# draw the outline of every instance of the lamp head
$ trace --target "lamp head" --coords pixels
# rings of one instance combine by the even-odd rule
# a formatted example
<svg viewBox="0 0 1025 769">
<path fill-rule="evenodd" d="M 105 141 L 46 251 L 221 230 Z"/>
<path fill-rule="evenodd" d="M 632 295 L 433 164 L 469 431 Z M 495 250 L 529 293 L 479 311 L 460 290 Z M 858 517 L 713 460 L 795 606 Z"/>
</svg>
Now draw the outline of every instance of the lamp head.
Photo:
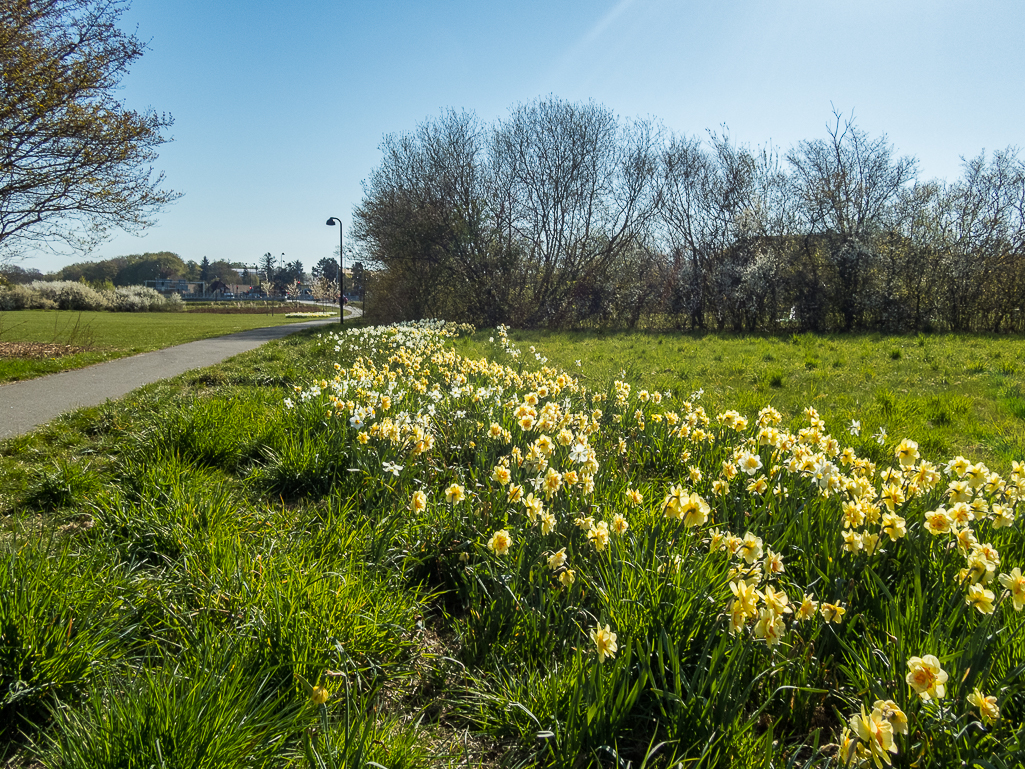
<svg viewBox="0 0 1025 769">
<path fill-rule="evenodd" d="M 334 217 L 332 217 L 327 220 L 326 224 L 330 226 L 334 226 L 336 223 L 340 223 L 338 219 Z"/>
</svg>

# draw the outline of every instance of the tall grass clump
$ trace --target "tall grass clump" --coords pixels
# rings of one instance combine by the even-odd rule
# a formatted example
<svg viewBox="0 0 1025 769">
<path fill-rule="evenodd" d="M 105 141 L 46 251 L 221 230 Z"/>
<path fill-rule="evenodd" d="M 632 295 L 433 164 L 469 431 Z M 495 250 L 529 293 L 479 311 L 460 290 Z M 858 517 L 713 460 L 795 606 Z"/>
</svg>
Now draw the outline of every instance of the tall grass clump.
<svg viewBox="0 0 1025 769">
<path fill-rule="evenodd" d="M 82 697 L 90 681 L 114 668 L 126 654 L 120 640 L 131 632 L 131 618 L 124 601 L 128 580 L 127 569 L 110 567 L 101 549 L 82 557 L 72 541 L 54 538 L 15 537 L 0 544 L 0 698 L 0 741 L 16 741 L 46 726 L 63 703 L 73 703 Z"/>
<path fill-rule="evenodd" d="M 349 362 L 333 376 L 300 388 L 285 401 L 307 452 L 342 446 L 361 516 L 387 524 L 390 561 L 408 582 L 437 593 L 436 614 L 464 676 L 449 700 L 451 712 L 510 749 L 524 765 L 764 765 L 767 753 L 787 765 L 1016 765 L 1022 758 L 1024 547 L 1018 518 L 1025 490 L 1025 463 L 1015 461 L 1006 476 L 962 457 L 926 457 L 915 441 L 885 434 L 861 437 L 857 420 L 833 430 L 810 404 L 791 428 L 771 405 L 751 415 L 728 409 L 706 412 L 701 390 L 679 398 L 614 380 L 607 389 L 587 389 L 575 375 L 550 367 L 540 350 L 525 357 L 500 328 L 493 360 L 462 357 L 450 342 L 463 329 L 438 322 L 327 334 L 320 343 Z M 897 415 L 898 399 L 880 390 L 879 405 Z M 806 338 L 796 337 L 809 362 L 819 363 Z"/>
</svg>

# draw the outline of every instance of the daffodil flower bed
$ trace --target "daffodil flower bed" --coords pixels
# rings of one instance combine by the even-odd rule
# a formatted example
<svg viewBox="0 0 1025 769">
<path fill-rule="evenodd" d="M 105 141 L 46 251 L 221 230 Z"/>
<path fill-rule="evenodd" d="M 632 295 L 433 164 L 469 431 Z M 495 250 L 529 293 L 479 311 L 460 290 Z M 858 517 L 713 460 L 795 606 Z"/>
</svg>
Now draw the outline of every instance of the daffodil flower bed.
<svg viewBox="0 0 1025 769">
<path fill-rule="evenodd" d="M 960 456 L 940 463 L 922 457 L 914 441 L 876 437 L 894 456 L 886 467 L 859 456 L 836 436 L 811 406 L 790 426 L 771 406 L 750 417 L 735 411 L 707 414 L 698 391 L 683 402 L 618 381 L 598 392 L 553 367 L 534 348 L 532 364 L 499 327 L 492 360 L 461 357 L 449 342 L 468 328 L 437 321 L 323 334 L 322 349 L 341 358 L 334 377 L 299 387 L 284 401 L 295 429 L 315 430 L 342 450 L 340 489 L 391 538 L 390 562 L 410 581 L 436 593 L 471 691 L 458 708 L 475 727 L 513 741 L 537 763 L 562 766 L 600 751 L 634 761 L 700 759 L 710 765 L 738 765 L 744 752 L 766 750 L 807 765 L 968 765 L 974 760 L 1006 761 L 1020 752 L 1025 666 L 1023 628 L 1025 543 L 1020 532 L 1025 463 L 1016 462 L 1006 478 Z"/>
<path fill-rule="evenodd" d="M 296 318 L 311 319 L 335 317 L 339 316 L 337 312 L 327 312 L 323 311 L 321 312 L 296 312 L 288 313 L 284 316 L 287 318 Z"/>
</svg>

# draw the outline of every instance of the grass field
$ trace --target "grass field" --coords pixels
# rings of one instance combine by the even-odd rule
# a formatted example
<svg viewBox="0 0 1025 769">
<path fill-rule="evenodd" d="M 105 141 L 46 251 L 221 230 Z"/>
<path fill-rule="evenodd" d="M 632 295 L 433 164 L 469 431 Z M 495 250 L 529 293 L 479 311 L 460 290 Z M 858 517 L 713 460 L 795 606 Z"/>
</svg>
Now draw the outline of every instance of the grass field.
<svg viewBox="0 0 1025 769">
<path fill-rule="evenodd" d="M 73 348 L 73 352 L 55 357 L 0 357 L 0 383 L 33 378 L 41 375 L 78 368 L 107 360 L 244 330 L 294 322 L 281 312 L 276 315 L 252 314 L 217 314 L 201 312 L 167 313 L 138 313 L 82 312 L 43 310 L 24 310 L 13 312 L 0 312 L 0 343 L 32 343 Z"/>
<path fill-rule="evenodd" d="M 385 767 L 649 767 L 1020 766 L 1025 758 L 1025 605 L 1021 391 L 1022 340 L 975 337 L 733 338 L 681 335 L 584 335 L 460 330 L 435 326 L 372 330 L 347 323 L 346 334 L 307 331 L 213 367 L 141 389 L 123 401 L 77 412 L 0 448 L 0 761 L 19 767 L 204 766 Z"/>
</svg>

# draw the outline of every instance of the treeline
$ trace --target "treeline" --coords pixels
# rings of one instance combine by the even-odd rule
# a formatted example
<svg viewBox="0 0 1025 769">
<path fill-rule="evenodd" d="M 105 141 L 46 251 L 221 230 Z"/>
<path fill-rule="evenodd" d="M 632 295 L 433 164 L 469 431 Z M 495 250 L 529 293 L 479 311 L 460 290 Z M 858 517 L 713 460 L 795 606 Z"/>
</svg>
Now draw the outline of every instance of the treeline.
<svg viewBox="0 0 1025 769">
<path fill-rule="evenodd" d="M 377 320 L 440 317 L 491 326 L 502 322 L 520 326 L 649 326 L 746 331 L 794 328 L 818 331 L 872 329 L 886 330 L 1025 331 L 1025 166 L 1012 148 L 964 161 L 962 177 L 953 183 L 920 180 L 915 159 L 897 155 L 885 136 L 872 137 L 838 113 L 825 138 L 800 142 L 786 153 L 745 147 L 712 132 L 706 140 L 673 134 L 652 120 L 622 120 L 601 105 L 548 98 L 515 108 L 508 118 L 486 125 L 467 112 L 448 111 L 408 132 L 384 137 L 382 162 L 369 178 L 354 223 L 357 257 L 377 268 L 367 310 Z"/>
<path fill-rule="evenodd" d="M 11 263 L 0 267 L 0 276 L 9 284 L 26 284 L 36 281 L 74 281 L 87 284 L 97 289 L 105 289 L 141 285 L 147 280 L 172 279 L 213 282 L 219 280 L 228 283 L 238 283 L 238 275 L 230 263 L 223 261 L 210 261 L 205 257 L 200 263 L 193 260 L 186 261 L 172 251 L 114 257 L 110 259 L 75 263 L 49 274 L 43 274 L 38 270 Z"/>
</svg>

